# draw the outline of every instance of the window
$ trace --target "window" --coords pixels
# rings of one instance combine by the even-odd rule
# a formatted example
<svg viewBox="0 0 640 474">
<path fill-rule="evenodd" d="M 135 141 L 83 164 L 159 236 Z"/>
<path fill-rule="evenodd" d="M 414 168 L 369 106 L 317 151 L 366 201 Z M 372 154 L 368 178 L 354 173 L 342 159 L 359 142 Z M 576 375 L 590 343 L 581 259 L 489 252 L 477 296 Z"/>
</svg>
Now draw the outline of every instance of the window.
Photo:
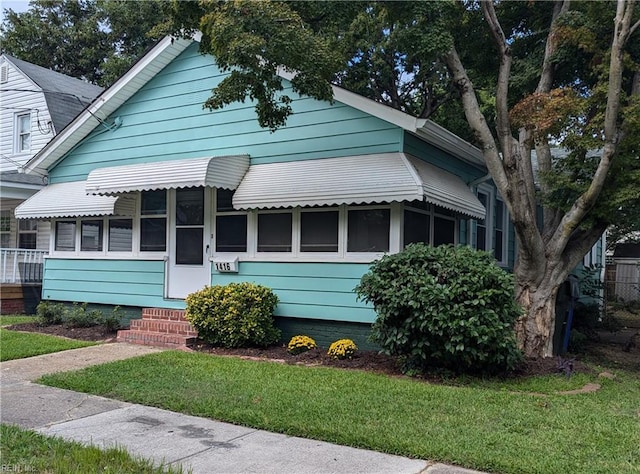
<svg viewBox="0 0 640 474">
<path fill-rule="evenodd" d="M 486 219 L 476 220 L 476 249 L 481 250 L 487 250 L 488 241 L 487 236 L 487 230 Z M 478 192 L 477 196 L 479 200 L 485 209 L 489 210 L 488 203 L 489 201 L 487 193 Z"/>
<path fill-rule="evenodd" d="M 494 245 L 494 256 L 498 262 L 506 262 L 505 253 L 505 232 L 506 226 L 505 222 L 506 218 L 506 211 L 504 202 L 497 199 L 495 207 Z"/>
<path fill-rule="evenodd" d="M 246 212 L 238 212 L 233 209 L 232 203 L 233 191 L 222 189 L 218 189 L 216 195 L 216 218 L 215 220 L 216 252 L 231 252 L 242 253 L 247 251 L 247 216 Z"/>
<path fill-rule="evenodd" d="M 145 252 L 157 252 L 166 250 L 167 198 L 166 190 L 160 190 L 158 191 L 147 191 L 141 193 L 141 208 L 140 231 L 140 251 Z"/>
<path fill-rule="evenodd" d="M 431 217 L 429 213 L 419 209 L 407 208 L 404 212 L 403 245 L 406 246 L 412 243 L 430 243 L 430 223 Z"/>
<path fill-rule="evenodd" d="M 18 248 L 27 249 L 36 249 L 37 245 L 37 221 L 30 219 L 22 219 L 18 221 Z"/>
<path fill-rule="evenodd" d="M 15 121 L 15 140 L 14 153 L 25 153 L 30 151 L 31 143 L 31 117 L 30 113 L 25 113 L 23 114 L 17 114 Z"/>
<path fill-rule="evenodd" d="M 303 210 L 300 215 L 300 252 L 338 252 L 338 239 L 339 213 L 337 210 L 333 211 L 309 211 Z"/>
<path fill-rule="evenodd" d="M 2 210 L 0 213 L 0 247 L 5 248 L 9 248 L 12 246 L 11 239 L 11 210 Z"/>
<path fill-rule="evenodd" d="M 102 251 L 103 247 L 103 220 L 83 220 L 81 223 L 81 251 L 91 251 L 95 252 Z"/>
<path fill-rule="evenodd" d="M 434 218 L 434 222 L 433 245 L 436 246 L 447 244 L 456 244 L 456 221 L 453 219 L 436 215 Z"/>
<path fill-rule="evenodd" d="M 275 212 L 273 213 L 262 213 L 257 215 L 258 224 L 257 252 L 292 252 L 292 212 Z"/>
<path fill-rule="evenodd" d="M 390 216 L 390 209 L 348 209 L 347 252 L 385 252 L 389 251 Z"/>
<path fill-rule="evenodd" d="M 176 240 L 175 263 L 183 265 L 202 265 L 204 253 L 203 247 L 204 227 L 204 187 L 198 187 L 196 188 L 186 188 L 176 190 Z"/>
<path fill-rule="evenodd" d="M 108 236 L 108 250 L 114 252 L 130 252 L 132 249 L 133 225 L 132 219 L 109 219 Z"/>
<path fill-rule="evenodd" d="M 60 251 L 75 251 L 75 245 L 76 221 L 57 221 L 55 228 L 55 250 Z"/>
</svg>

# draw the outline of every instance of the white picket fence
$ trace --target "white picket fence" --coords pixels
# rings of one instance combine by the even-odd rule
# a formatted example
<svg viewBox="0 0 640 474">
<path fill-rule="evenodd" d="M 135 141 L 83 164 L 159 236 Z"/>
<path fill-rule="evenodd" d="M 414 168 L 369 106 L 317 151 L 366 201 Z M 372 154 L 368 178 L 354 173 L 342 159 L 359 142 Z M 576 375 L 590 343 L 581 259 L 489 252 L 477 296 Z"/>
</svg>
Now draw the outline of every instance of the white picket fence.
<svg viewBox="0 0 640 474">
<path fill-rule="evenodd" d="M 46 250 L 39 250 L 7 248 L 0 248 L 0 283 L 37 283 L 42 281 L 43 265 L 44 256 L 48 253 Z"/>
</svg>

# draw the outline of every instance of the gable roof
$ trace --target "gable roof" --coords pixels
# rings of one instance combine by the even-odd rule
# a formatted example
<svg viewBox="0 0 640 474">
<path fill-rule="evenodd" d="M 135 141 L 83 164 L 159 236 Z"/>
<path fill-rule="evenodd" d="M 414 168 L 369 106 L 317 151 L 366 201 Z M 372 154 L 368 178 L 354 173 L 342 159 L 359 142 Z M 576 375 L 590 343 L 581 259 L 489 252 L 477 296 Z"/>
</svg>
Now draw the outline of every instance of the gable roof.
<svg viewBox="0 0 640 474">
<path fill-rule="evenodd" d="M 56 134 L 62 130 L 104 90 L 102 88 L 86 82 L 19 59 L 6 54 L 3 54 L 7 61 L 24 74 L 37 86 L 42 89 Z"/>
<path fill-rule="evenodd" d="M 61 133 L 52 140 L 25 165 L 25 173 L 36 171 L 45 172 L 85 138 L 99 122 L 96 116 L 107 117 L 131 97 L 176 57 L 195 41 L 199 41 L 200 33 L 192 39 L 166 37 L 162 40 L 144 56 L 126 73 L 88 107 Z M 420 119 L 336 86 L 332 86 L 335 100 L 395 125 L 431 144 L 450 153 L 479 168 L 485 169 L 484 159 L 480 150 L 442 127 L 427 119 Z M 290 80 L 295 74 L 282 70 L 278 73 L 284 80 Z M 116 122 L 109 126 L 117 126 Z"/>
</svg>

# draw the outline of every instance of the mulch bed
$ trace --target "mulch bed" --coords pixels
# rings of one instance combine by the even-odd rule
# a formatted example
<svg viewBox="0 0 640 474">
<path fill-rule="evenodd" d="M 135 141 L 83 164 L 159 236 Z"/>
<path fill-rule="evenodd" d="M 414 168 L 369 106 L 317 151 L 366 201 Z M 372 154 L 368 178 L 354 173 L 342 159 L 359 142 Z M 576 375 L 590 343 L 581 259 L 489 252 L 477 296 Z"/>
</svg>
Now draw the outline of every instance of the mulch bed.
<svg viewBox="0 0 640 474">
<path fill-rule="evenodd" d="M 270 360 L 288 364 L 313 365 L 363 370 L 385 374 L 391 376 L 403 376 L 400 366 L 395 358 L 374 351 L 357 351 L 351 359 L 339 360 L 328 357 L 325 350 L 316 349 L 294 356 L 288 353 L 284 345 L 274 346 L 266 348 L 253 348 L 231 349 L 213 347 L 204 343 L 200 343 L 193 347 L 195 351 L 216 355 L 231 356 L 253 359 Z M 72 328 L 61 325 L 41 326 L 36 323 L 21 323 L 6 328 L 14 330 L 43 333 L 80 340 L 112 342 L 116 340 L 116 332 L 107 332 L 100 326 L 85 328 Z M 570 363 L 572 372 L 587 373 L 593 372 L 590 367 L 580 361 L 571 359 L 546 358 L 544 359 L 529 359 L 514 373 L 504 375 L 508 377 L 523 377 L 562 373 L 562 367 Z M 432 374 L 428 374 L 418 377 L 435 383 L 442 382 L 446 377 L 447 383 L 451 383 L 450 374 L 437 372 Z"/>
</svg>

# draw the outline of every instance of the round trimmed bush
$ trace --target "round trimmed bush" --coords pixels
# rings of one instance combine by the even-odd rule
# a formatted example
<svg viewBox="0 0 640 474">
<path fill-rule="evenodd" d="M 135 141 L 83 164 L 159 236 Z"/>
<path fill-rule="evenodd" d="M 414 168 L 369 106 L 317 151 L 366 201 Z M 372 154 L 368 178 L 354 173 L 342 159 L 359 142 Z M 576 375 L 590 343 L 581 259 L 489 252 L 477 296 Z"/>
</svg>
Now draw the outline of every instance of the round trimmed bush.
<svg viewBox="0 0 640 474">
<path fill-rule="evenodd" d="M 356 345 L 352 340 L 348 339 L 341 339 L 332 343 L 327 353 L 331 358 L 338 359 L 344 359 L 351 358 L 358 349 Z"/>
<path fill-rule="evenodd" d="M 497 266 L 492 255 L 463 246 L 443 246 L 433 247 L 422 244 L 411 244 L 399 253 L 385 256 L 374 263 L 355 290 L 359 298 L 372 304 L 378 316 L 372 328 L 371 341 L 380 345 L 387 354 L 403 357 L 406 367 L 415 370 L 424 370 L 430 367 L 444 368 L 460 372 L 494 372 L 514 368 L 523 356 L 517 347 L 513 325 L 522 313 L 514 298 L 514 281 L 512 275 Z"/>
<path fill-rule="evenodd" d="M 233 348 L 237 347 L 260 346 L 265 347 L 279 340 L 280 330 L 274 326 L 273 313 L 278 301 L 277 296 L 268 288 L 261 285 L 246 282 L 234 283 L 223 286 L 208 286 L 201 290 L 187 296 L 185 317 L 196 329 L 200 338 L 206 342 L 216 346 Z"/>
<path fill-rule="evenodd" d="M 315 340 L 310 337 L 303 335 L 299 335 L 292 337 L 287 346 L 287 351 L 293 355 L 297 355 L 308 351 L 313 349 L 317 347 Z"/>
</svg>

